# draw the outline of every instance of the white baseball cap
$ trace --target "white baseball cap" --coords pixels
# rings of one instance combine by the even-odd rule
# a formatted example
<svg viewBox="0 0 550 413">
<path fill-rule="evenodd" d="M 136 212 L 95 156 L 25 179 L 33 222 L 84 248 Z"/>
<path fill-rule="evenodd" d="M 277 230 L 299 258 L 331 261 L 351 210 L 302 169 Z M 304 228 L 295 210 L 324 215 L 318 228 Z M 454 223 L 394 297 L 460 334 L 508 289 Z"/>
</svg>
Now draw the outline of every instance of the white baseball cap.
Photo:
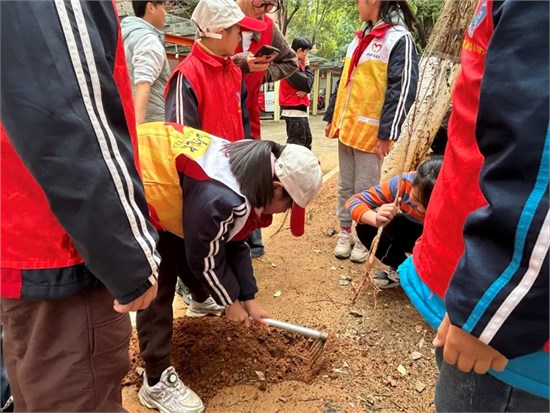
<svg viewBox="0 0 550 413">
<path fill-rule="evenodd" d="M 321 168 L 318 160 L 310 150 L 303 146 L 292 144 L 287 144 L 284 150 L 274 164 L 275 174 L 293 200 L 293 204 L 291 214 L 291 231 L 293 235 L 300 236 L 304 234 L 305 220 L 305 208 L 316 196 L 321 188 L 323 178 Z"/>
<path fill-rule="evenodd" d="M 197 28 L 198 34 L 202 36 L 220 39 L 222 36 L 216 32 L 221 29 L 226 29 L 235 25 L 239 25 L 245 30 L 249 31 L 262 32 L 267 28 L 267 24 L 263 21 L 246 16 L 234 0 L 200 0 L 193 12 L 191 19 Z"/>
</svg>

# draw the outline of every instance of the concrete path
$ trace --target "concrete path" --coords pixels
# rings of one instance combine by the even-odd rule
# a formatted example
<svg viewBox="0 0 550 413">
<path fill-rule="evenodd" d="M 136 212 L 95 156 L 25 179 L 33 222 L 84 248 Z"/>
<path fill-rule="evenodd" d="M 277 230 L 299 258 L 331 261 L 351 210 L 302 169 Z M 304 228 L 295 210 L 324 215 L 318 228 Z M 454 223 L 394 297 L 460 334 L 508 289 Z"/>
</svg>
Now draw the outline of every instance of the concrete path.
<svg viewBox="0 0 550 413">
<path fill-rule="evenodd" d="M 338 167 L 338 147 L 336 139 L 327 139 L 324 134 L 324 130 L 326 123 L 322 121 L 322 115 L 310 116 L 309 120 L 313 138 L 312 150 L 319 159 L 321 163 L 324 176 Z M 261 120 L 262 139 L 271 140 L 282 144 L 286 143 L 286 128 L 284 120 L 277 121 L 271 120 Z"/>
</svg>

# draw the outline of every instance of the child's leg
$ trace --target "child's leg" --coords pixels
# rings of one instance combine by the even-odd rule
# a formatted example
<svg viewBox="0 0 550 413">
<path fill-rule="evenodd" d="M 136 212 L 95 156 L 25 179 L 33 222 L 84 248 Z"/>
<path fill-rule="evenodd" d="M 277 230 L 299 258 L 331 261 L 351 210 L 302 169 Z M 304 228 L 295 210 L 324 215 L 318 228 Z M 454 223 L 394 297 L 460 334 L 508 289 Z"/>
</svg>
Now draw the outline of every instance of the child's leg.
<svg viewBox="0 0 550 413">
<path fill-rule="evenodd" d="M 406 259 L 405 253 L 411 253 L 415 243 L 422 233 L 423 226 L 421 224 L 414 222 L 402 215 L 397 215 L 384 230 L 384 234 L 387 241 L 391 247 L 387 249 L 383 262 L 395 269 Z"/>
<path fill-rule="evenodd" d="M 339 172 L 337 210 L 337 217 L 341 227 L 344 228 L 351 228 L 352 224 L 352 219 L 345 207 L 345 203 L 351 196 L 355 194 L 354 190 L 355 172 L 354 149 L 346 145 L 339 141 L 338 144 Z"/>
<path fill-rule="evenodd" d="M 368 248 L 369 248 L 373 240 L 377 233 L 378 228 L 370 225 L 364 224 L 357 224 L 356 229 L 357 236 L 360 242 Z"/>
<path fill-rule="evenodd" d="M 310 128 L 309 119 L 308 117 L 304 118 L 304 124 L 306 136 L 305 145 L 307 148 L 311 150 L 312 146 L 312 133 Z"/>
<path fill-rule="evenodd" d="M 353 159 L 354 153 L 352 148 L 339 141 L 338 144 L 339 168 L 338 193 L 337 206 L 337 216 L 340 226 L 340 232 L 337 238 L 337 243 L 335 247 L 334 254 L 337 258 L 346 258 L 350 257 L 352 249 L 354 243 L 351 231 L 352 227 L 352 219 L 345 207 L 345 202 L 354 194 L 353 190 L 353 186 L 355 171 L 355 165 Z"/>
<path fill-rule="evenodd" d="M 435 389 L 435 404 L 437 412 L 479 412 L 483 411 L 490 412 L 549 412 L 549 401 L 542 398 L 508 385 L 488 373 L 481 375 L 474 373 L 462 373 L 456 366 L 452 366 L 442 361 L 442 348 L 437 348 L 436 356 L 440 370 Z"/>
<path fill-rule="evenodd" d="M 381 168 L 382 162 L 375 154 L 354 149 L 354 156 L 353 160 L 355 173 L 353 183 L 353 194 L 366 190 L 378 184 L 381 176 Z"/>
<path fill-rule="evenodd" d="M 306 127 L 310 127 L 307 122 L 307 118 L 295 117 L 286 117 L 285 120 L 286 124 L 287 138 L 287 144 L 295 144 L 307 147 L 311 150 L 311 144 L 307 145 L 307 132 Z"/>
</svg>

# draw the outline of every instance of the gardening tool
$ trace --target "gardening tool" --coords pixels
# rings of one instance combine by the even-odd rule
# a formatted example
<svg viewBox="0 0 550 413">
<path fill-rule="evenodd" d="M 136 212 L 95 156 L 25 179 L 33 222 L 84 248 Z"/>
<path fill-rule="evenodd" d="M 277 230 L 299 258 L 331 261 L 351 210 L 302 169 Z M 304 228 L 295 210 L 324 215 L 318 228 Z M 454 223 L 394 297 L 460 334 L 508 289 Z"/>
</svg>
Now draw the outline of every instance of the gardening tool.
<svg viewBox="0 0 550 413">
<path fill-rule="evenodd" d="M 290 332 L 313 338 L 314 340 L 310 349 L 310 353 L 309 364 L 313 364 L 321 355 L 325 347 L 328 337 L 327 333 L 308 328 L 302 326 L 289 323 L 278 320 L 268 318 L 264 318 L 263 321 L 265 321 L 269 326 L 277 328 Z"/>
</svg>

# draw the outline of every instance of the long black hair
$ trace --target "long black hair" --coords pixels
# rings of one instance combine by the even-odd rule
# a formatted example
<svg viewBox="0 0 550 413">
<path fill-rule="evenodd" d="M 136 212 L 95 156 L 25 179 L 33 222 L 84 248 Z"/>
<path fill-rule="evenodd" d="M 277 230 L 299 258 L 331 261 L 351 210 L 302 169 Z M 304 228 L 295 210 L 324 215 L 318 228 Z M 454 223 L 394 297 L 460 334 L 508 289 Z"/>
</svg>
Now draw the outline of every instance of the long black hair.
<svg viewBox="0 0 550 413">
<path fill-rule="evenodd" d="M 426 39 L 422 25 L 412 10 L 407 0 L 381 0 L 379 15 L 380 13 L 380 19 L 387 23 L 393 23 L 392 18 L 397 14 L 403 17 L 405 24 L 410 31 L 415 34 L 415 35 L 423 48 L 426 44 Z"/>
<path fill-rule="evenodd" d="M 257 140 L 242 140 L 228 145 L 227 148 L 231 170 L 240 186 L 241 192 L 249 201 L 253 207 L 260 208 L 264 207 L 272 201 L 273 197 L 273 181 L 279 180 L 273 174 L 271 163 L 271 153 L 278 159 L 286 146 L 271 141 Z"/>
<path fill-rule="evenodd" d="M 427 160 L 420 164 L 418 168 L 412 185 L 417 188 L 418 200 L 425 208 L 427 208 L 430 200 L 433 189 L 441 168 L 443 160 L 443 156 L 439 155 L 433 155 Z"/>
</svg>

